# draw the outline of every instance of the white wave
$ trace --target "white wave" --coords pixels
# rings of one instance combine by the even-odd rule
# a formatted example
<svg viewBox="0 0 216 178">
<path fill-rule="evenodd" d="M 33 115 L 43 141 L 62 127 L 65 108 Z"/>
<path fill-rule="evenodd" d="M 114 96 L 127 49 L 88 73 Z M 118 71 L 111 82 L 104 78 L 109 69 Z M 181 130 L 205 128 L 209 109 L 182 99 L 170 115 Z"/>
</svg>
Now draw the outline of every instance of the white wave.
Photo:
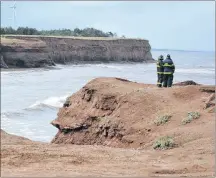
<svg viewBox="0 0 216 178">
<path fill-rule="evenodd" d="M 122 67 L 121 67 L 114 65 L 98 64 L 97 64 L 93 66 L 104 68 L 109 68 L 113 69 L 122 70 Z"/>
<path fill-rule="evenodd" d="M 58 70 L 63 69 L 69 67 L 66 65 L 61 64 L 57 64 L 54 66 L 47 66 L 43 68 L 40 69 L 47 71 Z"/>
<path fill-rule="evenodd" d="M 1 121 L 7 120 L 8 118 L 5 114 L 1 113 Z"/>
<path fill-rule="evenodd" d="M 120 70 L 124 69 L 121 67 L 116 65 L 104 64 L 79 64 L 75 65 L 71 65 L 74 67 L 94 67 L 107 68 Z"/>
<path fill-rule="evenodd" d="M 54 109 L 62 107 L 65 101 L 68 96 L 69 95 L 64 95 L 66 96 L 54 97 L 50 97 L 46 99 L 41 101 L 37 101 L 33 104 L 28 107 L 27 110 L 39 110 L 37 109 L 41 110 L 46 107 L 48 108 L 52 108 Z"/>
<path fill-rule="evenodd" d="M 19 112 L 15 112 L 11 111 L 12 112 L 8 111 L 10 112 L 2 112 L 1 114 L 1 118 L 5 118 L 18 117 L 16 116 L 20 117 L 18 116 L 24 116 L 24 113 Z"/>
<path fill-rule="evenodd" d="M 1 75 L 6 75 L 12 72 L 5 71 L 1 71 Z"/>
<path fill-rule="evenodd" d="M 176 72 L 178 73 L 182 73 L 197 74 L 215 74 L 215 70 L 211 69 L 176 69 Z"/>
</svg>

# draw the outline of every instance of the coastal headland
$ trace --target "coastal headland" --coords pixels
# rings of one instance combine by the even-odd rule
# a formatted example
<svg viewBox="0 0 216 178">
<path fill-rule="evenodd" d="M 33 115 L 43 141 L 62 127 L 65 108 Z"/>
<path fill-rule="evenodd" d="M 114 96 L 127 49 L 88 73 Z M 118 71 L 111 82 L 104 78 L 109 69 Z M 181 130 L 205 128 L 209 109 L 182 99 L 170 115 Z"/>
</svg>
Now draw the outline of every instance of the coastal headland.
<svg viewBox="0 0 216 178">
<path fill-rule="evenodd" d="M 154 62 L 151 53 L 151 47 L 148 40 L 142 39 L 117 38 L 101 37 L 76 37 L 56 36 L 12 35 L 1 35 L 1 68 L 37 68 L 41 67 L 54 66 L 57 64 L 84 64 L 107 63 L 149 63 Z"/>
<path fill-rule="evenodd" d="M 59 111 L 55 120 L 53 117 L 52 125 L 58 128 L 58 132 L 50 143 L 45 143 L 33 141 L 22 137 L 8 134 L 1 129 L 1 172 L 2 176 L 24 176 L 28 177 L 37 176 L 146 176 L 168 176 L 172 177 L 177 176 L 214 177 L 215 151 L 214 147 L 215 119 L 215 86 L 200 85 L 194 82 L 188 81 L 176 84 L 171 88 L 158 88 L 154 85 L 148 84 L 138 83 L 119 78 L 96 78 L 85 85 L 78 91 L 67 98 L 64 105 Z"/>
</svg>

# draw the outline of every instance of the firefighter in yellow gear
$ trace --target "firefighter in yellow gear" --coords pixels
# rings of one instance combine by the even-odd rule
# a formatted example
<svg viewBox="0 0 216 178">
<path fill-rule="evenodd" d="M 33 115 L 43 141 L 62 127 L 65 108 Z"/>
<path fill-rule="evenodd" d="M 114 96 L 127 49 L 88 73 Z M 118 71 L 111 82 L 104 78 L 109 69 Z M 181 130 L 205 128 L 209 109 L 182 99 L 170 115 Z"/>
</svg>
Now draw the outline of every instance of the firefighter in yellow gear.
<svg viewBox="0 0 216 178">
<path fill-rule="evenodd" d="M 164 73 L 163 74 L 163 87 L 172 87 L 173 81 L 173 75 L 175 71 L 175 67 L 174 63 L 171 58 L 169 54 L 168 54 L 166 58 L 163 62 Z"/>
<path fill-rule="evenodd" d="M 163 59 L 164 59 L 162 55 L 160 55 L 157 62 L 157 85 L 158 87 L 162 87 L 163 79 L 163 74 L 164 70 L 163 63 Z"/>
</svg>

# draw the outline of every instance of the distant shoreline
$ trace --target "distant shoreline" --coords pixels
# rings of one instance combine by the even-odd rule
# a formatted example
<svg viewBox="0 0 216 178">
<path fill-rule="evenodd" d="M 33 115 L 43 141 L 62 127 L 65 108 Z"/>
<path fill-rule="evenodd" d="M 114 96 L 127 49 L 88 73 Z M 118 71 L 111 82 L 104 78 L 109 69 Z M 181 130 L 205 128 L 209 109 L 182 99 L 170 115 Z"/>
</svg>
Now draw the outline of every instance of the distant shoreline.
<svg viewBox="0 0 216 178">
<path fill-rule="evenodd" d="M 156 49 L 152 48 L 152 51 L 170 51 L 183 52 L 201 52 L 201 53 L 203 52 L 206 53 L 204 52 L 209 53 L 215 53 L 215 51 L 206 51 L 192 50 L 185 50 L 171 49 Z"/>
</svg>

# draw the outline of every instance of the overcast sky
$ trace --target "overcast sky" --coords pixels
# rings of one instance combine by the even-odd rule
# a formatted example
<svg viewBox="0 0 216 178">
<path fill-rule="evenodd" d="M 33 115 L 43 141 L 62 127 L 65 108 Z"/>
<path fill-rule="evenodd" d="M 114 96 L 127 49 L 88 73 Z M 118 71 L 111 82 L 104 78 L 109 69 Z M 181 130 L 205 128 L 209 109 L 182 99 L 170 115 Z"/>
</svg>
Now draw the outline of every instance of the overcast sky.
<svg viewBox="0 0 216 178">
<path fill-rule="evenodd" d="M 68 28 L 73 29 L 77 27 L 79 28 L 92 27 L 108 32 L 109 31 L 115 32 L 119 35 L 124 35 L 127 37 L 134 37 L 149 39 L 152 48 L 165 49 L 199 50 L 206 51 L 215 51 L 215 2 L 187 1 L 181 1 L 177 2 L 173 1 L 151 1 L 127 1 L 123 2 L 117 1 L 112 1 L 108 2 L 104 1 L 84 1 L 80 2 L 66 1 L 62 2 L 58 1 L 31 1 L 22 1 L 17 3 L 17 7 L 16 11 L 17 17 L 17 26 L 24 26 L 33 27 L 39 29 L 51 29 Z M 1 3 L 1 26 L 4 27 L 13 25 L 11 18 L 13 14 L 12 9 L 13 2 L 7 2 L 5 1 Z"/>
</svg>

